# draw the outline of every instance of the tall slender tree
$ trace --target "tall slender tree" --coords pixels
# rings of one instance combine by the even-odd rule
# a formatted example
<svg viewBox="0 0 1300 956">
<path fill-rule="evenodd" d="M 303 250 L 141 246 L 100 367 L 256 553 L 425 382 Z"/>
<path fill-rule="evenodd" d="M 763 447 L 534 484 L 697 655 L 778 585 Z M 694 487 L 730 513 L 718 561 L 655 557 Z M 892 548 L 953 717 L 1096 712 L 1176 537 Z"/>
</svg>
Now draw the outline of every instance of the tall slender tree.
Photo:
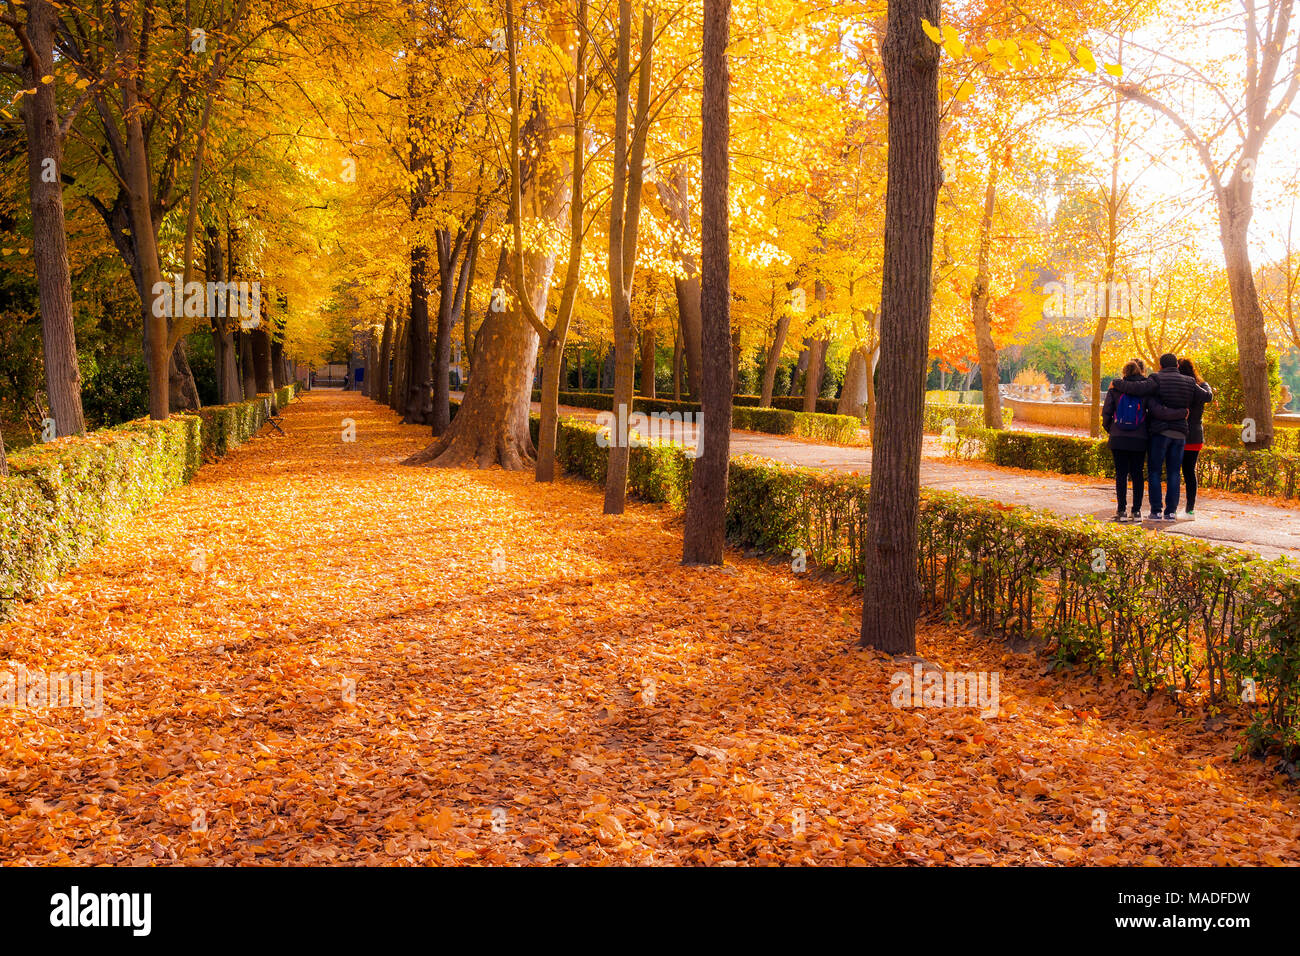
<svg viewBox="0 0 1300 956">
<path fill-rule="evenodd" d="M 729 121 L 730 81 L 726 49 L 730 32 L 731 0 L 704 0 L 703 35 L 701 285 L 702 361 L 700 393 L 703 419 L 699 434 L 704 446 L 695 462 L 686 510 L 683 549 L 683 564 L 723 564 L 725 548 L 725 509 L 728 485 L 732 407 L 732 370 L 730 317 L 729 164 Z"/>
<path fill-rule="evenodd" d="M 931 302 L 935 212 L 940 181 L 938 76 L 940 48 L 923 33 L 922 19 L 939 22 L 940 0 L 890 0 L 882 54 L 888 98 L 888 154 L 881 312 L 880 390 L 874 427 L 861 643 L 893 654 L 914 652 L 920 597 L 917 568 L 921 448 Z"/>
</svg>

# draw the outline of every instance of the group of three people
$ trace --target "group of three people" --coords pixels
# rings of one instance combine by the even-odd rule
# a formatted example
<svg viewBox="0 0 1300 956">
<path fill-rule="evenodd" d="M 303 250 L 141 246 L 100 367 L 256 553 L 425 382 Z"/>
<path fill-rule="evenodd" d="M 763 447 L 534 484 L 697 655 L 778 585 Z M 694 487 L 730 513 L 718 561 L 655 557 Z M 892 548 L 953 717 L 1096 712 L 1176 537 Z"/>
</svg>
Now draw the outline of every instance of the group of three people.
<svg viewBox="0 0 1300 956">
<path fill-rule="evenodd" d="M 1103 424 L 1108 434 L 1116 471 L 1117 522 L 1141 521 L 1144 476 L 1149 489 L 1150 507 L 1149 521 L 1176 520 L 1180 497 L 1180 472 L 1186 487 L 1185 517 L 1193 519 L 1197 487 L 1195 471 L 1204 436 L 1202 421 L 1204 405 L 1214 400 L 1212 390 L 1197 373 L 1191 360 L 1166 353 L 1160 357 L 1160 369 L 1148 377 L 1141 359 L 1132 359 L 1123 368 L 1123 379 L 1112 382 L 1103 406 Z M 1127 490 L 1131 480 L 1133 495 L 1132 512 L 1128 511 Z"/>
</svg>

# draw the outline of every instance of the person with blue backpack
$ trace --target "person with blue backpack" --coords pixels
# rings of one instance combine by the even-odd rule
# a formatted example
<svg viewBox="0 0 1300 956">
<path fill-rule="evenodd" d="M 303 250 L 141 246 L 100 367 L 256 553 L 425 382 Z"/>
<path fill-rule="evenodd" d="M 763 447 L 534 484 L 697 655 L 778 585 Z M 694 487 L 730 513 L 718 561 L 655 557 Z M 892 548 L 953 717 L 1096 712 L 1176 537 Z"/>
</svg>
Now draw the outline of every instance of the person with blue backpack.
<svg viewBox="0 0 1300 956">
<path fill-rule="evenodd" d="M 1156 395 L 1127 394 L 1119 390 L 1116 382 L 1108 391 L 1103 408 L 1102 417 L 1115 465 L 1117 510 L 1115 522 L 1140 522 L 1146 471 L 1144 467 L 1154 423 L 1186 420 L 1188 412 L 1187 408 L 1171 408 L 1164 406 Z M 1123 368 L 1123 382 L 1138 383 L 1147 381 L 1138 362 L 1130 360 Z M 1128 510 L 1127 492 L 1130 481 L 1133 489 L 1132 512 Z"/>
</svg>

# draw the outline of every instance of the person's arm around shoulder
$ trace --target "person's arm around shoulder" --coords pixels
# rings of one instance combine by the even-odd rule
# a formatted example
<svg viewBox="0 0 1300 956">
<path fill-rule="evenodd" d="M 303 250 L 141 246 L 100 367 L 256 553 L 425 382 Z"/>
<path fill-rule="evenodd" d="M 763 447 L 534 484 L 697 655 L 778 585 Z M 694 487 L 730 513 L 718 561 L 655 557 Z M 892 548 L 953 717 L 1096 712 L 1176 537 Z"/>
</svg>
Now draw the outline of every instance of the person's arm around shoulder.
<svg viewBox="0 0 1300 956">
<path fill-rule="evenodd" d="M 1197 387 L 1203 396 L 1205 403 L 1212 403 L 1214 399 L 1213 395 L 1213 391 L 1210 385 L 1204 382 L 1197 383 Z"/>
<path fill-rule="evenodd" d="M 1159 382 L 1153 378 L 1144 378 L 1135 380 L 1116 380 L 1111 387 L 1124 394 L 1145 397 L 1157 394 L 1159 390 Z"/>
<path fill-rule="evenodd" d="M 1189 418 L 1189 408 L 1173 408 L 1163 405 L 1157 397 L 1150 397 L 1148 401 L 1148 407 L 1153 417 L 1168 421 L 1179 421 Z"/>
</svg>

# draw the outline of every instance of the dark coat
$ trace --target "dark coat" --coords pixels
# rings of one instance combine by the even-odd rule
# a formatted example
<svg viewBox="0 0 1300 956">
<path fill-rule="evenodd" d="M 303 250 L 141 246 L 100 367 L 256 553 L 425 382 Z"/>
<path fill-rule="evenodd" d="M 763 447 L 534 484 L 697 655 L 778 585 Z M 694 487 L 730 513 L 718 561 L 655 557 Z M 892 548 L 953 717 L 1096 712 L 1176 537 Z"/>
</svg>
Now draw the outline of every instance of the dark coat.
<svg viewBox="0 0 1300 956">
<path fill-rule="evenodd" d="M 1109 434 L 1108 446 L 1115 451 L 1144 451 L 1148 448 L 1150 437 L 1155 426 L 1184 424 L 1189 411 L 1184 408 L 1170 408 L 1163 404 L 1155 388 L 1150 387 L 1154 382 L 1139 375 L 1135 375 L 1121 381 L 1117 380 L 1107 392 L 1102 414 L 1103 425 Z M 1126 390 L 1124 386 L 1139 386 L 1151 394 L 1140 395 L 1145 407 L 1144 423 L 1141 427 L 1132 430 L 1121 428 L 1114 418 L 1120 394 L 1136 394 Z"/>
<path fill-rule="evenodd" d="M 1201 393 L 1194 378 L 1184 375 L 1175 368 L 1163 368 L 1148 379 L 1132 378 L 1115 381 L 1111 386 L 1122 393 L 1145 397 L 1158 396 L 1160 404 L 1171 409 L 1190 409 L 1199 398 Z M 1162 421 L 1151 429 L 1150 434 L 1174 433 L 1186 440 L 1189 433 L 1188 420 L 1186 415 L 1179 420 Z"/>
<path fill-rule="evenodd" d="M 1197 394 L 1193 399 L 1188 420 L 1188 433 L 1187 444 L 1204 444 L 1203 414 L 1205 405 L 1213 401 L 1213 391 L 1207 383 L 1197 383 Z"/>
</svg>

